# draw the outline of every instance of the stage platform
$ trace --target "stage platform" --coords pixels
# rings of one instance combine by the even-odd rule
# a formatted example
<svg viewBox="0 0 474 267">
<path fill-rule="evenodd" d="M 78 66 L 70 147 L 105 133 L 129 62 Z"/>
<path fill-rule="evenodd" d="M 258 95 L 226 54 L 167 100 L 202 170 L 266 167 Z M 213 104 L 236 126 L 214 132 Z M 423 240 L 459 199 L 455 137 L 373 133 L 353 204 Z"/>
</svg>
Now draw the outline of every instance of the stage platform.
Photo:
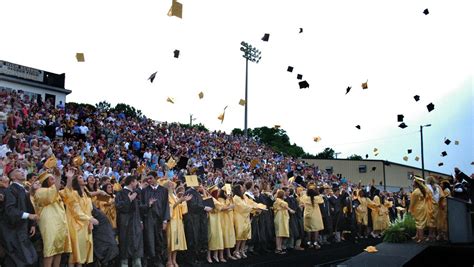
<svg viewBox="0 0 474 267">
<path fill-rule="evenodd" d="M 406 243 L 382 243 L 376 246 L 378 252 L 374 253 L 370 253 L 364 252 L 348 260 L 333 266 L 342 267 L 350 267 L 354 266 L 361 267 L 372 267 L 379 266 L 388 267 L 405 266 L 405 267 L 414 266 L 474 266 L 474 244 L 464 245 L 454 245 L 447 243 L 428 243 L 418 244 L 414 242 Z"/>
</svg>

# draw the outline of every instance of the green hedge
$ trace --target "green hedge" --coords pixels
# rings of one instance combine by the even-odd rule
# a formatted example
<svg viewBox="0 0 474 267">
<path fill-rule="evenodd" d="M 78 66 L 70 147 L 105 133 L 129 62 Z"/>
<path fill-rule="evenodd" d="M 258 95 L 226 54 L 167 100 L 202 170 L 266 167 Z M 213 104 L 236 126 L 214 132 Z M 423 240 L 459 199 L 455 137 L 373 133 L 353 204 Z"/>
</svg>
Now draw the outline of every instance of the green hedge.
<svg viewBox="0 0 474 267">
<path fill-rule="evenodd" d="M 408 241 L 416 234 L 416 227 L 414 218 L 407 212 L 401 220 L 397 218 L 389 227 L 384 233 L 384 241 L 392 243 L 400 243 Z"/>
</svg>

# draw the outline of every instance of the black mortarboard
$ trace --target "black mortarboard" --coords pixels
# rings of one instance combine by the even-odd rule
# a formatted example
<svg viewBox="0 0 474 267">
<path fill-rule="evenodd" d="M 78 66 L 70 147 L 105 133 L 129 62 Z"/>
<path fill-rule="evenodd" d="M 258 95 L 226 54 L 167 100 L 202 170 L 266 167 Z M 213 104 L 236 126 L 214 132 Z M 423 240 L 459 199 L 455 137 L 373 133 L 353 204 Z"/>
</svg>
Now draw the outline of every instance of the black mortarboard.
<svg viewBox="0 0 474 267">
<path fill-rule="evenodd" d="M 294 176 L 294 172 L 292 170 L 287 173 L 287 177 L 288 179 Z"/>
<path fill-rule="evenodd" d="M 288 72 L 292 72 L 294 68 L 292 66 L 288 66 L 287 70 Z"/>
<path fill-rule="evenodd" d="M 443 157 L 447 156 L 447 152 L 445 151 L 444 150 L 441 154 L 442 158 Z"/>
<path fill-rule="evenodd" d="M 360 125 L 356 125 L 355 127 L 360 130 L 361 128 L 361 126 Z"/>
<path fill-rule="evenodd" d="M 179 58 L 180 51 L 178 50 L 174 50 L 174 56 L 175 58 Z"/>
<path fill-rule="evenodd" d="M 300 80 L 302 79 L 303 75 L 301 74 L 297 74 L 297 79 Z"/>
<path fill-rule="evenodd" d="M 223 160 L 222 158 L 216 158 L 218 159 L 213 159 L 213 164 L 215 169 L 222 169 L 224 167 Z"/>
<path fill-rule="evenodd" d="M 399 122 L 403 122 L 404 118 L 404 115 L 400 114 L 398 115 L 397 116 L 397 121 Z"/>
<path fill-rule="evenodd" d="M 366 153 L 365 158 L 368 159 L 369 155 L 367 154 Z"/>
<path fill-rule="evenodd" d="M 375 165 L 373 168 L 372 166 L 372 171 L 375 171 L 376 169 Z"/>
<path fill-rule="evenodd" d="M 346 89 L 346 93 L 347 95 L 350 91 L 352 87 L 350 86 L 349 85 Z"/>
<path fill-rule="evenodd" d="M 196 174 L 199 176 L 204 175 L 205 170 L 203 166 L 199 166 L 201 167 L 198 167 Z"/>
<path fill-rule="evenodd" d="M 299 33 L 302 33 L 303 32 L 303 28 L 300 27 L 299 29 Z"/>
<path fill-rule="evenodd" d="M 419 101 L 420 100 L 420 96 L 419 95 L 415 95 L 414 97 L 415 101 Z"/>
<path fill-rule="evenodd" d="M 447 139 L 443 142 L 447 145 L 448 145 L 452 142 L 448 139 Z"/>
<path fill-rule="evenodd" d="M 403 129 L 407 127 L 408 127 L 403 121 L 398 127 L 402 128 Z"/>
<path fill-rule="evenodd" d="M 438 163 L 438 166 L 443 166 L 444 165 L 443 162 Z"/>
<path fill-rule="evenodd" d="M 157 72 L 153 72 L 155 73 L 151 74 L 148 80 L 150 80 L 150 81 L 152 84 L 156 76 Z"/>
<path fill-rule="evenodd" d="M 186 169 L 187 165 L 189 159 L 187 157 L 181 156 L 177 165 L 179 170 L 184 169 Z"/>
<path fill-rule="evenodd" d="M 431 103 L 427 105 L 427 108 L 430 113 L 433 109 L 434 111 L 434 105 L 435 104 Z"/>
<path fill-rule="evenodd" d="M 262 38 L 262 41 L 268 42 L 270 34 L 267 33 L 266 32 Z"/>
<path fill-rule="evenodd" d="M 412 153 L 412 149 L 408 149 L 407 151 L 409 155 L 410 154 Z"/>
<path fill-rule="evenodd" d="M 299 82 L 299 85 L 300 89 L 307 88 L 309 88 L 309 84 L 306 80 L 304 81 Z"/>
<path fill-rule="evenodd" d="M 423 14 L 428 15 L 429 14 L 429 10 L 427 9 L 426 8 L 423 12 Z"/>
</svg>

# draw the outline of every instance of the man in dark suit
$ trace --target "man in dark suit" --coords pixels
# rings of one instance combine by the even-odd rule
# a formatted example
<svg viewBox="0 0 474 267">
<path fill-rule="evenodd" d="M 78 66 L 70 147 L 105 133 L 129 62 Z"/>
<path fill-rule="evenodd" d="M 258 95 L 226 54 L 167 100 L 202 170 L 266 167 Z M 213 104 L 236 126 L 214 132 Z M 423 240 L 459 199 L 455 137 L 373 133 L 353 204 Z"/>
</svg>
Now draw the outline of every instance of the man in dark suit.
<svg viewBox="0 0 474 267">
<path fill-rule="evenodd" d="M 8 175 L 12 183 L 5 192 L 4 199 L 4 208 L 5 220 L 2 220 L 3 238 L 4 246 L 6 254 L 5 266 L 25 266 L 35 264 L 38 258 L 33 244 L 30 239 L 36 232 L 36 222 L 38 218 L 34 211 L 29 194 L 25 189 L 23 185 L 26 179 L 26 175 L 19 169 L 13 169 Z"/>
</svg>

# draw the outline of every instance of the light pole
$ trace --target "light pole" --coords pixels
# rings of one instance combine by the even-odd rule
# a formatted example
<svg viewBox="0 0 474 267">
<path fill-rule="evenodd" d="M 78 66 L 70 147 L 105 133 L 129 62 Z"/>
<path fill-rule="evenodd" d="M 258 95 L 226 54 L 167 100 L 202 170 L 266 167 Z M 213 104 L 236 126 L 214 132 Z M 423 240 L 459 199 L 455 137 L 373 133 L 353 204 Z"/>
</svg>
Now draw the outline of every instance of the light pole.
<svg viewBox="0 0 474 267">
<path fill-rule="evenodd" d="M 192 122 L 197 119 L 195 118 L 193 118 L 193 114 L 190 114 L 190 126 L 192 126 Z"/>
<path fill-rule="evenodd" d="M 430 127 L 431 125 L 432 124 L 428 124 L 426 125 L 420 125 L 420 129 L 421 143 L 421 154 L 422 170 L 422 178 L 425 179 L 424 161 L 424 157 L 423 142 L 423 127 Z"/>
<path fill-rule="evenodd" d="M 244 135 L 247 140 L 248 134 L 248 129 L 247 125 L 248 115 L 248 63 L 249 59 L 252 62 L 258 63 L 261 58 L 261 52 L 257 49 L 251 45 L 243 41 L 241 43 L 242 47 L 240 49 L 244 54 L 243 56 L 246 60 L 246 68 L 245 89 L 245 109 L 244 130 Z"/>
<path fill-rule="evenodd" d="M 337 160 L 339 154 L 341 154 L 341 152 L 337 152 L 336 151 L 335 156 Z"/>
</svg>

